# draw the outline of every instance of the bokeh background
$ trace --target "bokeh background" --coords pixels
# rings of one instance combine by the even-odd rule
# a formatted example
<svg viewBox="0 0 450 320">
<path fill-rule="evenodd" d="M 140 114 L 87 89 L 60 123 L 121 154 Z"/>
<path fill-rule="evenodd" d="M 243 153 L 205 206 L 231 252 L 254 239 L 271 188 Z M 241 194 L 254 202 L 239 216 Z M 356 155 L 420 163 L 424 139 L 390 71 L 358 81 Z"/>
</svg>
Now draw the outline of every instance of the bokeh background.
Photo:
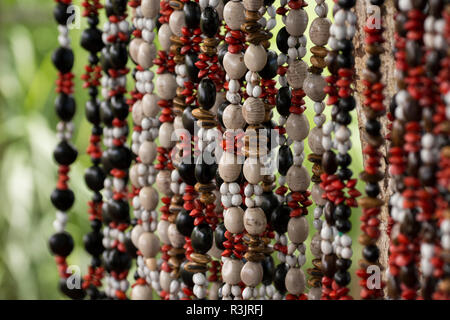
<svg viewBox="0 0 450 320">
<path fill-rule="evenodd" d="M 55 130 L 57 119 L 54 112 L 53 103 L 55 97 L 54 84 L 56 73 L 50 59 L 52 51 L 57 45 L 57 29 L 52 15 L 54 0 L 0 0 L 0 289 L 0 299 L 63 299 L 57 288 L 58 276 L 53 258 L 48 251 L 47 240 L 53 232 L 52 222 L 56 213 L 49 199 L 56 180 L 56 166 L 51 156 L 56 143 Z M 75 95 L 77 103 L 77 113 L 74 120 L 76 128 L 73 140 L 79 151 L 78 161 L 72 167 L 70 185 L 76 193 L 76 202 L 70 213 L 67 229 L 74 237 L 76 248 L 69 258 L 69 264 L 79 266 L 84 274 L 89 260 L 88 254 L 83 249 L 82 237 L 89 229 L 87 212 L 88 190 L 83 181 L 83 173 L 90 163 L 85 151 L 90 131 L 90 125 L 84 118 L 84 104 L 87 98 L 80 79 L 88 55 L 79 45 L 80 35 L 87 22 L 82 19 L 81 28 L 71 30 L 72 46 L 75 53 L 75 65 L 73 70 L 76 75 Z M 353 228 L 350 234 L 354 240 L 354 254 L 352 270 L 352 293 L 358 297 L 358 280 L 354 272 L 361 254 L 361 248 L 358 243 L 360 209 L 354 209 L 352 215 Z M 355 177 L 362 169 L 361 148 L 356 118 L 353 113 L 352 133 L 353 149 L 351 153 L 353 160 L 352 167 Z M 310 261 L 309 242 L 313 233 L 312 223 L 314 206 L 310 206 L 311 235 L 307 242 L 308 262 L 305 269 L 311 266 Z M 307 9 L 311 21 L 315 17 L 314 8 L 315 2 L 310 0 Z M 314 114 L 311 101 L 307 101 L 308 109 L 306 113 L 311 122 Z M 74 5 L 80 5 L 82 0 L 74 0 Z M 281 27 L 279 20 L 274 33 Z M 310 170 L 311 164 L 305 160 L 305 164 Z M 327 0 L 331 12 L 332 1 Z M 132 84 L 129 80 L 128 89 L 132 90 Z M 305 153 L 310 153 L 306 142 Z M 358 188 L 362 191 L 362 185 L 358 182 Z M 309 62 L 309 53 L 304 60 Z M 273 39 L 273 49 L 277 50 Z"/>
</svg>

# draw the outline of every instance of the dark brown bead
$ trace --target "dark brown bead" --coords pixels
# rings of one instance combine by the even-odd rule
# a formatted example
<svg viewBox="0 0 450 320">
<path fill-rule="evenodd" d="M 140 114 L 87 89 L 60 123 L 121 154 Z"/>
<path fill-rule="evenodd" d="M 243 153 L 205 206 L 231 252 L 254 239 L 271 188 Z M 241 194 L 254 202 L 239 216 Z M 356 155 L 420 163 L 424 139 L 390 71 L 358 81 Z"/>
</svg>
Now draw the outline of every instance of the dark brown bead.
<svg viewBox="0 0 450 320">
<path fill-rule="evenodd" d="M 322 167 L 326 174 L 333 174 L 336 172 L 337 168 L 337 164 L 336 157 L 335 153 L 329 150 L 325 152 L 322 157 Z"/>
<path fill-rule="evenodd" d="M 330 254 L 328 255 L 324 255 L 322 258 L 322 271 L 326 277 L 333 277 L 337 269 L 336 264 L 337 256 L 334 254 Z"/>
<path fill-rule="evenodd" d="M 333 214 L 334 210 L 334 205 L 331 201 L 327 201 L 325 204 L 323 211 L 326 220 L 328 225 L 334 225 L 334 218 Z"/>
</svg>

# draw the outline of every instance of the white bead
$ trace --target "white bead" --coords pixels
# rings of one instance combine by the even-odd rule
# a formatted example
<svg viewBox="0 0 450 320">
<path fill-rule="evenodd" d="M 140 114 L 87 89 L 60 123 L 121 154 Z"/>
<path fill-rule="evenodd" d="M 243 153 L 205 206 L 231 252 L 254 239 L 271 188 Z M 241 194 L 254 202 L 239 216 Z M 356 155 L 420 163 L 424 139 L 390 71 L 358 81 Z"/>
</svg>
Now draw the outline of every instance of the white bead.
<svg viewBox="0 0 450 320">
<path fill-rule="evenodd" d="M 240 206 L 242 203 L 242 196 L 240 194 L 236 194 L 232 196 L 231 201 L 232 205 L 236 207 Z"/>
<path fill-rule="evenodd" d="M 297 262 L 297 260 L 295 256 L 291 255 L 287 255 L 286 258 L 286 262 L 291 268 L 295 267 L 295 266 Z"/>
<path fill-rule="evenodd" d="M 229 184 L 229 192 L 233 194 L 239 194 L 240 192 L 240 188 L 239 184 L 238 184 L 234 182 Z"/>
<path fill-rule="evenodd" d="M 226 283 L 225 283 L 222 288 L 222 294 L 225 298 L 225 296 L 229 296 L 231 293 L 231 288 L 230 284 Z"/>
<path fill-rule="evenodd" d="M 200 285 L 200 286 L 205 284 L 206 283 L 206 279 L 204 275 L 205 274 L 199 273 L 197 273 L 193 275 L 193 280 L 194 284 L 199 285 Z"/>
<path fill-rule="evenodd" d="M 346 259 L 350 259 L 352 256 L 352 249 L 348 247 L 343 247 L 345 248 L 342 248 L 340 253 L 342 258 Z"/>
<path fill-rule="evenodd" d="M 244 189 L 244 193 L 246 197 L 249 197 L 253 195 L 253 185 L 251 184 L 247 184 L 245 188 Z"/>
<path fill-rule="evenodd" d="M 250 287 L 245 287 L 242 293 L 242 297 L 244 300 L 248 300 L 252 297 L 253 293 L 252 292 L 252 288 Z"/>
<path fill-rule="evenodd" d="M 236 297 L 237 296 L 241 296 L 241 290 L 240 286 L 236 285 L 233 285 L 231 288 L 231 294 Z"/>
<path fill-rule="evenodd" d="M 340 237 L 340 242 L 342 246 L 349 247 L 352 245 L 352 239 L 347 235 L 345 234 Z"/>
<path fill-rule="evenodd" d="M 332 252 L 332 247 L 330 242 L 328 241 L 323 241 L 325 240 L 321 241 L 321 250 L 325 255 L 333 253 Z"/>
</svg>

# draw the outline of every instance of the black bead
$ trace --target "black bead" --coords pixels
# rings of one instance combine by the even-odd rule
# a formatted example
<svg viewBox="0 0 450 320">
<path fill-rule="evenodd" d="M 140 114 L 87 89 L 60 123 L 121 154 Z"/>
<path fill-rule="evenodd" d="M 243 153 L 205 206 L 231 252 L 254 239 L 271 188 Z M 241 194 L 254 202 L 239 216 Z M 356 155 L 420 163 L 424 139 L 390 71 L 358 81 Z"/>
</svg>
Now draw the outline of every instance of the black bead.
<svg viewBox="0 0 450 320">
<path fill-rule="evenodd" d="M 337 205 L 334 210 L 334 214 L 336 218 L 336 219 L 340 219 L 345 220 L 350 218 L 351 214 L 351 208 L 348 206 L 342 203 L 341 203 Z"/>
<path fill-rule="evenodd" d="M 128 201 L 111 199 L 107 204 L 108 212 L 111 218 L 116 222 L 129 222 L 130 219 L 129 214 L 129 205 Z"/>
<path fill-rule="evenodd" d="M 321 263 L 321 268 L 324 275 L 328 277 L 332 277 L 335 273 L 337 268 L 336 264 L 337 260 L 337 256 L 333 253 L 332 254 L 322 255 Z"/>
<path fill-rule="evenodd" d="M 106 176 L 103 170 L 103 169 L 98 166 L 93 166 L 88 168 L 85 172 L 84 177 L 86 184 L 89 188 L 90 189 L 94 191 L 99 191 L 103 189 L 104 183 Z"/>
<path fill-rule="evenodd" d="M 138 254 L 137 253 L 138 250 L 134 245 L 131 239 L 131 237 L 126 237 L 124 241 L 124 244 L 126 251 L 131 258 L 133 259 L 137 258 Z"/>
<path fill-rule="evenodd" d="M 74 202 L 75 198 L 73 191 L 69 189 L 61 190 L 63 189 L 54 189 L 54 190 L 51 195 L 51 201 L 54 207 L 59 210 L 61 211 L 65 211 L 69 210 L 72 206 Z"/>
<path fill-rule="evenodd" d="M 200 23 L 201 11 L 201 9 L 198 3 L 193 1 L 189 1 L 184 4 L 183 9 L 183 10 L 185 14 L 185 19 L 186 27 L 190 29 L 194 29 L 198 27 Z"/>
<path fill-rule="evenodd" d="M 128 57 L 128 53 L 127 49 L 126 44 L 122 43 L 114 43 L 109 47 L 110 61 L 111 66 L 115 69 L 121 69 L 125 68 L 127 63 Z"/>
<path fill-rule="evenodd" d="M 350 273 L 347 271 L 342 271 L 338 270 L 334 275 L 334 279 L 338 285 L 344 287 L 348 285 L 350 283 L 351 279 Z"/>
<path fill-rule="evenodd" d="M 380 192 L 380 189 L 378 183 L 367 183 L 365 187 L 365 191 L 368 196 L 374 198 L 378 196 Z"/>
<path fill-rule="evenodd" d="M 282 205 L 277 207 L 275 211 L 273 211 L 271 217 L 270 222 L 271 220 L 271 226 L 274 230 L 280 234 L 286 233 L 287 229 L 288 223 L 290 219 L 290 215 L 291 209 L 285 204 Z"/>
<path fill-rule="evenodd" d="M 57 3 L 53 10 L 53 14 L 56 21 L 59 25 L 66 25 L 68 20 L 71 15 L 70 9 L 69 11 L 68 8 L 69 6 L 70 5 L 59 2 L 60 3 Z"/>
<path fill-rule="evenodd" d="M 100 118 L 103 123 L 104 124 L 109 127 L 113 126 L 112 125 L 112 122 L 114 118 L 114 116 L 111 108 L 108 101 L 103 101 L 100 105 Z"/>
<path fill-rule="evenodd" d="M 346 126 L 350 124 L 352 120 L 352 118 L 349 112 L 343 111 L 339 111 L 336 115 L 336 122 L 342 125 L 344 125 Z"/>
<path fill-rule="evenodd" d="M 182 161 L 178 166 L 178 168 L 177 168 L 182 179 L 186 184 L 193 186 L 196 184 L 197 180 L 195 176 L 195 169 L 196 165 L 193 162 L 193 161 L 192 157 L 184 157 Z"/>
<path fill-rule="evenodd" d="M 208 110 L 212 108 L 214 106 L 216 97 L 216 87 L 213 81 L 208 78 L 203 78 L 200 82 L 198 86 L 197 93 L 197 99 L 200 106 L 204 109 Z"/>
<path fill-rule="evenodd" d="M 335 223 L 336 227 L 339 232 L 346 233 L 350 231 L 351 229 L 351 225 L 352 225 L 350 221 L 349 220 L 337 219 Z"/>
<path fill-rule="evenodd" d="M 53 52 L 52 57 L 52 61 L 55 67 L 62 73 L 67 73 L 72 69 L 74 62 L 74 55 L 72 50 L 68 48 L 60 47 Z"/>
<path fill-rule="evenodd" d="M 278 159 L 278 170 L 281 175 L 286 176 L 287 172 L 292 165 L 293 163 L 293 155 L 291 150 L 289 146 L 287 145 L 283 145 L 279 148 Z"/>
<path fill-rule="evenodd" d="M 188 130 L 192 137 L 194 135 L 194 131 L 196 119 L 195 118 L 192 114 L 192 109 L 191 107 L 187 107 L 183 112 L 182 116 L 182 120 L 183 126 L 186 130 Z"/>
<path fill-rule="evenodd" d="M 87 120 L 91 123 L 96 125 L 100 124 L 100 107 L 98 103 L 96 101 L 88 100 L 86 103 L 85 108 L 85 112 Z"/>
<path fill-rule="evenodd" d="M 277 60 L 278 57 L 275 51 L 271 50 L 267 50 L 267 60 L 266 64 L 263 69 L 259 71 L 259 75 L 264 79 L 270 79 L 274 78 L 277 74 L 278 65 Z"/>
<path fill-rule="evenodd" d="M 226 127 L 223 122 L 223 113 L 225 109 L 230 103 L 227 101 L 225 101 L 218 107 L 217 112 L 217 117 L 219 121 L 219 122 L 223 129 L 227 128 Z"/>
<path fill-rule="evenodd" d="M 220 23 L 219 16 L 217 12 L 213 7 L 209 6 L 205 8 L 201 14 L 200 23 L 200 27 L 204 35 L 208 38 L 214 38 L 218 31 Z"/>
<path fill-rule="evenodd" d="M 380 6 L 384 4 L 384 0 L 370 0 L 370 2 L 373 6 L 374 5 Z"/>
<path fill-rule="evenodd" d="M 274 260 L 271 255 L 266 255 L 264 259 L 261 263 L 262 263 L 263 271 L 263 276 L 262 283 L 267 286 L 271 284 L 273 281 L 274 276 L 275 272 L 275 265 Z"/>
<path fill-rule="evenodd" d="M 290 115 L 289 109 L 291 105 L 291 91 L 288 85 L 279 89 L 276 98 L 276 107 L 279 114 L 286 117 Z"/>
<path fill-rule="evenodd" d="M 276 37 L 276 41 L 277 47 L 282 53 L 287 54 L 288 52 L 289 47 L 288 44 L 289 33 L 287 32 L 286 27 L 284 27 L 280 29 Z"/>
<path fill-rule="evenodd" d="M 102 154 L 102 158 L 101 161 L 102 167 L 105 173 L 110 173 L 113 168 L 114 168 L 111 163 L 109 157 L 110 150 L 106 149 L 108 150 L 104 150 Z"/>
<path fill-rule="evenodd" d="M 354 48 L 352 41 L 347 39 L 341 39 L 343 40 L 338 40 L 337 45 L 338 50 L 341 51 L 342 54 L 345 55 L 351 54 Z"/>
<path fill-rule="evenodd" d="M 75 100 L 73 97 L 68 95 L 64 93 L 61 93 L 56 97 L 55 102 L 55 109 L 58 116 L 61 120 L 65 122 L 69 122 L 73 117 L 75 113 L 76 109 L 76 105 Z"/>
<path fill-rule="evenodd" d="M 118 95 L 120 96 L 115 96 L 111 99 L 112 111 L 114 116 L 120 120 L 126 120 L 127 117 L 129 113 L 129 107 L 123 95 Z"/>
<path fill-rule="evenodd" d="M 90 224 L 93 231 L 98 232 L 99 232 L 102 226 L 102 222 L 101 221 L 97 219 L 92 219 L 94 220 L 91 220 Z"/>
<path fill-rule="evenodd" d="M 365 246 L 363 250 L 363 256 L 368 262 L 373 263 L 377 262 L 380 253 L 379 249 L 376 245 L 372 244 L 371 245 Z"/>
<path fill-rule="evenodd" d="M 336 172 L 337 168 L 337 164 L 336 155 L 333 151 L 329 150 L 323 154 L 322 161 L 322 166 L 326 174 L 333 174 Z"/>
<path fill-rule="evenodd" d="M 211 248 L 213 244 L 213 232 L 210 226 L 209 225 L 204 223 L 194 227 L 194 228 L 191 235 L 191 242 L 192 246 L 195 251 L 196 252 L 202 254 L 206 254 Z"/>
<path fill-rule="evenodd" d="M 131 152 L 129 148 L 125 146 L 113 146 L 109 151 L 109 159 L 112 166 L 121 170 L 126 170 L 128 169 L 130 165 L 132 160 L 132 156 Z"/>
<path fill-rule="evenodd" d="M 188 261 L 189 260 L 185 260 L 181 265 L 179 271 L 180 269 L 180 275 L 183 282 L 186 285 L 190 288 L 193 288 L 194 286 L 193 277 L 194 273 L 190 272 L 185 269 L 185 266 Z M 188 3 L 190 3 L 189 1 Z"/>
<path fill-rule="evenodd" d="M 436 176 L 435 171 L 436 173 L 436 168 L 432 166 L 428 165 L 422 165 L 419 169 L 419 178 L 421 182 L 422 182 L 424 186 L 431 186 L 429 187 L 436 185 Z"/>
<path fill-rule="evenodd" d="M 355 6 L 356 2 L 356 0 L 338 0 L 338 5 L 342 8 L 346 9 L 350 9 Z"/>
<path fill-rule="evenodd" d="M 81 39 L 80 42 L 82 47 L 86 50 L 92 53 L 96 53 L 100 51 L 104 46 L 104 44 L 102 38 L 102 33 L 99 29 L 95 28 L 88 28 L 90 29 L 85 29 L 82 33 Z"/>
<path fill-rule="evenodd" d="M 121 272 L 127 270 L 131 267 L 131 257 L 126 252 L 122 252 L 116 249 L 111 249 L 109 250 L 105 250 L 103 253 L 103 257 L 105 262 L 105 266 L 108 272 L 109 271 L 115 271 L 120 273 Z"/>
<path fill-rule="evenodd" d="M 52 253 L 57 256 L 66 257 L 71 253 L 74 247 L 74 244 L 73 239 L 71 235 L 65 231 L 57 233 L 56 233 L 51 236 L 49 240 L 49 246 Z"/>
<path fill-rule="evenodd" d="M 177 229 L 179 233 L 186 237 L 190 237 L 194 227 L 194 218 L 190 216 L 188 211 L 184 209 L 182 209 L 178 214 L 175 222 Z"/>
<path fill-rule="evenodd" d="M 66 166 L 70 165 L 76 160 L 78 153 L 77 151 L 72 144 L 65 140 L 63 140 L 58 143 L 53 153 L 54 158 L 57 163 L 61 165 L 66 165 Z"/>
<path fill-rule="evenodd" d="M 354 57 L 351 55 L 343 54 L 339 54 L 336 59 L 336 61 L 338 68 L 342 68 L 351 69 L 354 65 Z"/>
<path fill-rule="evenodd" d="M 338 166 L 345 167 L 347 167 L 351 164 L 352 160 L 351 156 L 348 154 L 344 154 L 338 153 L 336 157 L 337 162 Z"/>
<path fill-rule="evenodd" d="M 351 172 L 353 171 L 348 168 L 340 168 L 337 172 L 336 174 L 341 181 L 346 181 L 350 179 L 351 179 L 353 173 Z"/>
<path fill-rule="evenodd" d="M 263 210 L 266 216 L 266 220 L 270 222 L 272 214 L 276 208 L 280 205 L 279 201 L 276 195 L 272 192 L 264 192 L 262 195 L 262 201 L 261 206 L 260 206 Z"/>
<path fill-rule="evenodd" d="M 374 72 L 377 72 L 380 68 L 381 64 L 381 60 L 379 56 L 380 55 L 370 55 L 366 62 L 366 65 L 368 69 Z"/>
<path fill-rule="evenodd" d="M 59 281 L 59 290 L 65 295 L 69 298 L 75 300 L 81 300 L 85 298 L 86 294 L 82 287 L 82 282 L 81 280 L 78 287 L 76 282 L 72 282 L 74 283 L 70 283 L 70 280 L 65 278 L 61 278 Z M 70 285 L 69 289 L 68 283 L 69 281 Z"/>
<path fill-rule="evenodd" d="M 228 45 L 229 44 L 225 43 L 224 44 L 218 47 L 218 57 L 220 65 L 224 68 L 223 63 L 224 56 L 225 56 L 228 51 Z"/>
<path fill-rule="evenodd" d="M 287 264 L 283 263 L 280 263 L 276 268 L 275 270 L 273 282 L 276 289 L 283 295 L 286 291 L 285 281 L 288 270 Z"/>
<path fill-rule="evenodd" d="M 198 76 L 199 70 L 195 64 L 198 60 L 198 58 L 197 54 L 193 53 L 187 53 L 185 56 L 185 62 L 187 74 L 192 82 L 196 83 L 200 82 Z"/>
<path fill-rule="evenodd" d="M 216 172 L 217 168 L 217 164 L 215 163 L 211 164 L 207 164 L 200 156 L 195 166 L 195 177 L 197 181 L 198 182 L 202 184 L 206 184 L 210 183 L 212 179 L 214 179 Z"/>
<path fill-rule="evenodd" d="M 339 99 L 338 105 L 340 110 L 344 111 L 349 112 L 355 109 L 356 105 L 356 102 L 354 97 L 352 96 L 350 96 L 346 98 Z"/>
<path fill-rule="evenodd" d="M 215 243 L 217 248 L 221 250 L 225 250 L 225 248 L 223 245 L 224 242 L 228 240 L 226 239 L 225 235 L 226 230 L 227 231 L 223 223 L 222 223 L 218 225 L 217 226 L 214 232 Z"/>
<path fill-rule="evenodd" d="M 83 237 L 83 240 L 86 251 L 93 256 L 97 256 L 101 255 L 104 250 L 104 248 L 102 242 L 103 237 L 102 233 L 92 232 L 90 232 Z"/>
<path fill-rule="evenodd" d="M 365 129 L 368 134 L 374 136 L 378 136 L 380 135 L 381 125 L 379 121 L 375 119 L 369 119 L 365 124 Z"/>
<path fill-rule="evenodd" d="M 414 287 L 417 285 L 418 279 L 418 275 L 417 270 L 414 264 L 409 264 L 411 265 L 403 266 L 401 267 L 399 277 L 400 275 L 400 281 L 404 284 L 409 287 Z"/>
<path fill-rule="evenodd" d="M 352 261 L 351 259 L 338 258 L 336 261 L 336 266 L 338 270 L 345 271 L 349 269 L 351 267 Z"/>
</svg>

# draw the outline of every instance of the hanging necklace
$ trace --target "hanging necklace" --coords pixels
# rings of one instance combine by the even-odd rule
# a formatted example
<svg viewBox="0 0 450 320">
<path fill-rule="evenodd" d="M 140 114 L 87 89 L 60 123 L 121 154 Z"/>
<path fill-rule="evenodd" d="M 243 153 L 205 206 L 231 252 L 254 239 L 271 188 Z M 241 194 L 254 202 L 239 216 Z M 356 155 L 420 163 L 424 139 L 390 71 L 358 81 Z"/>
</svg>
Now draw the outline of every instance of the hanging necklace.
<svg viewBox="0 0 450 320">
<path fill-rule="evenodd" d="M 74 61 L 74 55 L 70 45 L 70 39 L 68 35 L 68 27 L 69 11 L 68 7 L 73 3 L 69 0 L 63 1 L 57 1 L 53 16 L 58 24 L 59 35 L 58 40 L 60 46 L 53 52 L 52 61 L 58 72 L 58 78 L 56 82 L 56 91 L 58 95 L 55 102 L 55 107 L 56 113 L 60 120 L 57 126 L 58 136 L 60 141 L 53 152 L 53 156 L 58 165 L 58 181 L 55 189 L 51 195 L 51 202 L 57 211 L 56 215 L 56 219 L 53 223 L 56 233 L 51 236 L 49 240 L 49 244 L 50 250 L 55 257 L 60 278 L 59 285 L 60 290 L 68 297 L 74 299 L 83 299 L 86 293 L 80 283 L 69 283 L 70 271 L 66 261 L 67 256 L 69 256 L 74 247 L 73 237 L 65 230 L 67 219 L 67 212 L 73 205 L 75 197 L 73 192 L 68 185 L 70 165 L 76 160 L 78 153 L 74 146 L 70 142 L 73 130 L 73 124 L 71 121 L 75 113 L 75 101 L 73 97 L 73 75 L 71 71 Z"/>
</svg>

